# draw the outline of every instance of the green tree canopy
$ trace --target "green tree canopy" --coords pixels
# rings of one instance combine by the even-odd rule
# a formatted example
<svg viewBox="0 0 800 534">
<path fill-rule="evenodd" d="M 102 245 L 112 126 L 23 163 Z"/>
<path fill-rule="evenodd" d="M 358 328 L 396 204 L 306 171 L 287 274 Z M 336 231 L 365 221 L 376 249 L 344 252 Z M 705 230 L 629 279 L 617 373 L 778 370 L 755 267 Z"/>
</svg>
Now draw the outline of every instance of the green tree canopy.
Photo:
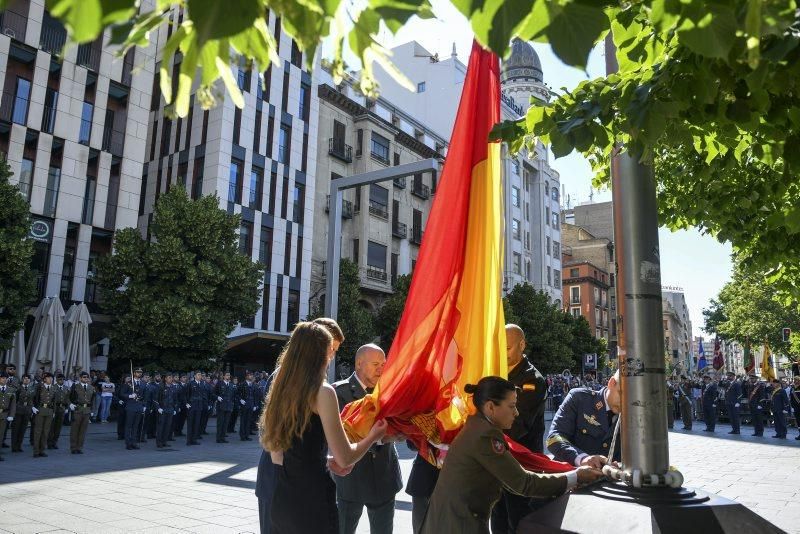
<svg viewBox="0 0 800 534">
<path fill-rule="evenodd" d="M 408 295 L 412 277 L 409 273 L 408 275 L 399 275 L 396 280 L 393 287 L 394 292 L 389 298 L 385 300 L 376 317 L 375 324 L 377 333 L 380 337 L 380 345 L 387 354 L 390 348 L 399 325 Z"/>
<path fill-rule="evenodd" d="M 34 273 L 30 270 L 33 251 L 32 242 L 28 238 L 30 226 L 29 207 L 16 185 L 10 184 L 9 179 L 12 174 L 7 162 L 3 156 L 0 160 L 0 350 L 10 348 L 13 334 L 23 326 L 29 305 L 35 297 Z"/>
<path fill-rule="evenodd" d="M 109 334 L 113 348 L 111 357 L 129 359 L 139 364 L 154 363 L 162 367 L 176 369 L 207 368 L 223 353 L 226 337 L 239 322 L 255 314 L 258 309 L 263 277 L 263 267 L 239 252 L 237 233 L 240 218 L 220 209 L 218 197 L 207 196 L 195 201 L 190 200 L 182 188 L 176 186 L 160 197 L 156 203 L 151 230 L 152 240 L 147 241 L 133 228 L 117 231 L 114 240 L 114 254 L 100 260 L 97 277 L 104 309 L 113 316 Z"/>
<path fill-rule="evenodd" d="M 800 327 L 800 312 L 797 302 L 787 303 L 776 298 L 774 290 L 763 278 L 746 273 L 737 265 L 734 271 L 733 280 L 724 286 L 717 299 L 712 300 L 710 308 L 704 309 L 705 323 L 704 330 L 724 338 L 735 340 L 743 344 L 749 342 L 756 346 L 761 345 L 766 339 L 774 352 L 786 354 L 796 361 L 800 352 L 800 347 L 796 344 L 785 343 L 782 338 L 782 328 L 789 327 L 796 333 Z"/>
</svg>

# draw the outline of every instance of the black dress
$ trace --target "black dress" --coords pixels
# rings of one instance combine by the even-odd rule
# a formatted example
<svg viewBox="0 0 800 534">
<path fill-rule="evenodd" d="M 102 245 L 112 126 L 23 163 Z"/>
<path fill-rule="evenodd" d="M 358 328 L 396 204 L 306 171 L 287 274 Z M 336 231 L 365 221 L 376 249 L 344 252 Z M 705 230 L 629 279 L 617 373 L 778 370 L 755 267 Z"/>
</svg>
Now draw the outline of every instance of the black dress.
<svg viewBox="0 0 800 534">
<path fill-rule="evenodd" d="M 327 446 L 321 421 L 317 414 L 312 414 L 309 424 L 303 434 L 302 439 L 295 439 L 290 449 L 284 452 L 283 466 L 275 465 L 277 483 L 271 508 L 272 534 L 338 534 L 339 528 L 335 484 L 331 477 L 327 468 Z"/>
</svg>

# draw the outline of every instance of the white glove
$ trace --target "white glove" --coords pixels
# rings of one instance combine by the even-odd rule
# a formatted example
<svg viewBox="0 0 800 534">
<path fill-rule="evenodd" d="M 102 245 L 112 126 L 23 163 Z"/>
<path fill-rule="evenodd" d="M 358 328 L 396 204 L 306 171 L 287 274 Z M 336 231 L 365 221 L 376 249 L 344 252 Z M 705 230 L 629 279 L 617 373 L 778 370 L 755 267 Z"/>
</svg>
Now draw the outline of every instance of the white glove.
<svg viewBox="0 0 800 534">
<path fill-rule="evenodd" d="M 218 395 L 217 400 L 220 402 L 224 401 L 223 400 L 223 398 L 219 396 Z"/>
<path fill-rule="evenodd" d="M 734 406 L 734 407 L 739 408 L 740 406 L 739 402 L 738 404 L 737 402 Z"/>
<path fill-rule="evenodd" d="M 32 406 L 32 411 L 34 415 L 38 414 L 39 410 L 37 408 L 33 407 Z"/>
<path fill-rule="evenodd" d="M 788 414 L 789 412 L 786 410 L 783 411 L 784 414 Z"/>
<path fill-rule="evenodd" d="M 94 418 L 95 414 L 94 413 L 90 413 L 90 417 L 93 418 Z"/>
<path fill-rule="evenodd" d="M 129 397 L 130 399 L 134 399 L 138 396 L 135 394 L 130 394 Z"/>
<path fill-rule="evenodd" d="M 10 416 L 6 418 L 8 422 L 13 422 L 14 418 L 15 417 Z"/>
<path fill-rule="evenodd" d="M 121 400 L 117 402 L 121 405 L 124 405 L 124 401 Z"/>
<path fill-rule="evenodd" d="M 69 413 L 69 409 L 65 409 L 64 411 L 64 415 L 65 415 Z"/>
<path fill-rule="evenodd" d="M 146 407 L 143 407 L 142 412 L 145 413 L 146 411 Z"/>
<path fill-rule="evenodd" d="M 191 407 L 191 405 L 187 403 L 186 406 L 187 409 L 190 409 Z"/>
<path fill-rule="evenodd" d="M 257 409 L 257 407 L 255 406 L 251 409 L 254 411 L 258 410 Z"/>
<path fill-rule="evenodd" d="M 247 404 L 246 403 L 246 401 L 244 400 L 240 400 L 240 404 L 243 405 Z"/>
<path fill-rule="evenodd" d="M 163 409 L 159 408 L 158 411 L 159 414 L 163 414 Z"/>
<path fill-rule="evenodd" d="M 74 404 L 70 403 L 69 407 L 69 411 L 70 410 L 74 411 L 76 407 Z"/>
<path fill-rule="evenodd" d="M 176 415 L 177 412 L 175 411 L 173 411 L 173 415 Z"/>
</svg>

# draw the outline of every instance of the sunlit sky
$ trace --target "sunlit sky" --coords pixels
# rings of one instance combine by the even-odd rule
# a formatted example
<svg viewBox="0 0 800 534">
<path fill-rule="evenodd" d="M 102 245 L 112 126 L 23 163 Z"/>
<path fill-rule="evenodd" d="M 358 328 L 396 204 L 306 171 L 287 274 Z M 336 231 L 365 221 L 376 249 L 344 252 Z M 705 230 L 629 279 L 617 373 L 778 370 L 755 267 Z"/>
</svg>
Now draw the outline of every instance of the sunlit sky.
<svg viewBox="0 0 800 534">
<path fill-rule="evenodd" d="M 705 335 L 701 330 L 703 323 L 702 310 L 731 277 L 731 245 L 718 243 L 713 237 L 701 235 L 699 231 L 683 231 L 675 233 L 663 228 L 659 231 L 662 266 L 662 285 L 683 287 L 690 312 L 694 336 Z M 388 48 L 415 40 L 431 52 L 445 58 L 450 56 L 454 43 L 459 59 L 467 63 L 473 37 L 468 21 L 447 1 L 431 0 L 436 18 L 425 20 L 414 18 L 394 35 L 385 29 L 379 36 L 379 41 Z M 564 65 L 552 52 L 547 44 L 533 43 L 540 58 L 546 84 L 556 91 L 562 88 L 571 89 L 583 80 L 603 75 L 605 69 L 602 49 L 596 49 L 591 55 L 586 72 Z M 569 156 L 551 161 L 551 165 L 560 172 L 565 202 L 568 196 L 572 204 L 590 201 L 606 201 L 611 199 L 610 191 L 591 190 L 591 167 L 581 155 L 573 153 Z M 355 66 L 358 62 L 354 57 L 347 57 L 348 64 Z"/>
</svg>

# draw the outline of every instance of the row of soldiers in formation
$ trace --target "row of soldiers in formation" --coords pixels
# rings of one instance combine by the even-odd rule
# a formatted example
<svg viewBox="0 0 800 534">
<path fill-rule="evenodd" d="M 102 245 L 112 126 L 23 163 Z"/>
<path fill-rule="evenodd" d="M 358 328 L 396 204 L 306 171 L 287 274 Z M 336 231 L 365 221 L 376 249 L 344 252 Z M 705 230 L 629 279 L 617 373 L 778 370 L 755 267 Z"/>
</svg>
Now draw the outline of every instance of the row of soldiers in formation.
<svg viewBox="0 0 800 534">
<path fill-rule="evenodd" d="M 90 418 L 94 416 L 92 405 L 95 392 L 89 381 L 89 374 L 85 372 L 80 373 L 80 380 L 68 388 L 64 383 L 64 376 L 60 374 L 55 377 L 50 373 L 43 373 L 41 382 L 33 384 L 30 375 L 24 374 L 21 379 L 3 372 L 0 376 L 0 436 L 4 442 L 9 426 L 11 430 L 11 452 L 22 452 L 22 443 L 29 421 L 31 425 L 30 440 L 35 458 L 48 456 L 45 450 L 57 448 L 57 442 L 60 436 L 65 412 L 71 413 L 72 421 L 70 432 L 70 449 L 72 454 L 83 454 L 83 448 Z M 0 461 L 4 459 L 0 453 Z"/>
<path fill-rule="evenodd" d="M 241 440 L 248 442 L 256 431 L 256 421 L 263 397 L 263 385 L 255 382 L 251 372 L 247 372 L 244 381 L 240 382 L 226 373 L 215 384 L 202 372 L 178 375 L 156 373 L 153 377 L 147 376 L 138 367 L 131 376 L 124 377 L 114 396 L 116 406 L 118 439 L 125 440 L 127 450 L 138 449 L 141 442 L 155 438 L 157 448 L 164 448 L 177 436 L 186 436 L 186 445 L 198 445 L 206 429 L 209 416 L 215 411 L 217 415 L 217 443 L 227 443 L 227 434 L 235 432 L 236 419 L 240 419 L 239 434 Z M 0 436 L 3 448 L 7 448 L 5 436 L 11 431 L 11 452 L 21 452 L 25 433 L 30 424 L 30 440 L 35 457 L 47 457 L 46 449 L 57 449 L 65 417 L 70 424 L 70 451 L 74 454 L 82 454 L 90 420 L 94 419 L 96 389 L 90 382 L 90 374 L 80 372 L 80 380 L 67 387 L 63 374 L 44 373 L 34 381 L 28 373 L 18 379 L 13 369 L 0 374 Z"/>
<path fill-rule="evenodd" d="M 263 386 L 255 382 L 253 373 L 248 371 L 244 381 L 232 380 L 230 373 L 224 373 L 223 377 L 214 384 L 200 371 L 195 372 L 190 380 L 188 375 L 181 375 L 176 382 L 174 374 L 155 374 L 152 378 L 144 376 L 141 367 L 133 371 L 133 378 L 127 376 L 117 392 L 118 414 L 118 439 L 125 439 L 126 450 L 139 449 L 139 443 L 146 441 L 146 437 L 155 438 L 157 447 L 163 448 L 177 436 L 184 436 L 183 428 L 186 424 L 186 445 L 198 445 L 202 435 L 206 433 L 207 420 L 216 407 L 217 420 L 216 443 L 227 443 L 226 435 L 234 430 L 237 415 L 240 421 L 239 436 L 242 441 L 250 441 L 256 430 L 256 420 L 263 398 Z"/>
<path fill-rule="evenodd" d="M 716 382 L 710 374 L 703 375 L 700 413 L 706 425 L 705 432 L 714 432 L 718 417 L 723 407 L 732 427 L 730 434 L 741 434 L 741 416 L 748 413 L 754 428 L 753 436 L 763 436 L 765 424 L 769 424 L 770 415 L 773 421 L 775 433 L 774 438 L 786 439 L 788 431 L 788 421 L 794 412 L 794 420 L 800 427 L 800 376 L 794 376 L 793 386 L 787 387 L 775 378 L 769 382 L 759 380 L 758 376 L 750 373 L 746 382 L 733 373 L 728 371 L 725 379 Z M 672 429 L 675 413 L 673 399 L 678 402 L 680 416 L 683 422 L 683 429 L 692 430 L 693 408 L 691 389 L 697 385 L 685 376 L 681 376 L 679 381 L 668 381 L 668 425 Z M 743 412 L 743 407 L 747 407 L 747 411 Z M 795 439 L 800 440 L 800 434 Z"/>
</svg>

